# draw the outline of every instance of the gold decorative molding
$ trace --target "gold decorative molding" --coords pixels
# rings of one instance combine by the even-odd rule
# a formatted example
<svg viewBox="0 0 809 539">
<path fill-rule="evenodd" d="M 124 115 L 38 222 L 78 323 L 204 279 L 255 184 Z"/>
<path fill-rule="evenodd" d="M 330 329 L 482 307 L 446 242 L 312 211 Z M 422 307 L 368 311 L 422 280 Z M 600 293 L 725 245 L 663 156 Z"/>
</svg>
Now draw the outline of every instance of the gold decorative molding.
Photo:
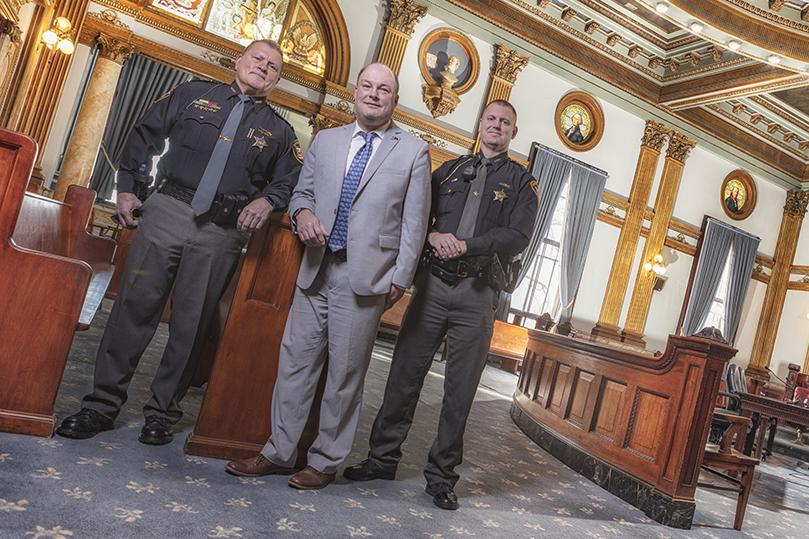
<svg viewBox="0 0 809 539">
<path fill-rule="evenodd" d="M 802 218 L 806 213 L 807 209 L 807 205 L 809 205 L 809 191 L 790 190 L 788 191 L 784 208 L 784 213 Z"/>
<path fill-rule="evenodd" d="M 411 0 L 390 0 L 389 7 L 389 15 L 377 60 L 391 68 L 394 73 L 399 74 L 406 49 L 416 24 L 427 13 L 427 7 L 416 3 Z"/>
<path fill-rule="evenodd" d="M 594 334 L 612 339 L 620 338 L 618 327 L 638 243 L 642 233 L 649 198 L 653 184 L 654 175 L 660 155 L 660 150 L 672 130 L 652 120 L 647 120 L 644 130 L 634 176 L 623 222 L 619 225 L 620 231 L 597 324 L 593 330 Z M 614 206 L 620 204 L 618 200 L 609 199 L 608 203 Z"/>
<path fill-rule="evenodd" d="M 671 133 L 671 129 L 653 120 L 647 120 L 645 126 L 641 144 L 654 150 L 659 153 Z"/>
<path fill-rule="evenodd" d="M 771 10 L 778 11 L 783 7 L 786 2 L 786 0 L 769 0 L 769 7 Z"/>
<path fill-rule="evenodd" d="M 119 17 L 119 13 L 117 11 L 108 8 L 100 12 L 94 12 L 88 13 L 88 19 L 95 19 L 125 30 L 131 30 L 129 26 L 122 22 Z"/>
<path fill-rule="evenodd" d="M 448 84 L 425 84 L 422 89 L 423 101 L 433 118 L 437 118 L 452 113 L 460 102 L 459 97 Z"/>
<path fill-rule="evenodd" d="M 315 115 L 310 118 L 309 124 L 313 129 L 313 135 L 324 129 L 328 129 L 338 127 L 343 124 L 336 120 L 332 118 L 327 117 L 320 113 L 316 113 Z"/>
<path fill-rule="evenodd" d="M 515 51 L 508 48 L 501 44 L 494 44 L 495 54 L 494 63 L 492 67 L 492 75 L 510 83 L 514 84 L 518 75 L 527 64 L 530 59 L 526 56 L 521 56 Z"/>
<path fill-rule="evenodd" d="M 675 131 L 671 131 L 670 138 L 666 153 L 667 157 L 684 164 L 691 151 L 696 145 L 696 141 L 691 140 L 681 133 Z"/>
<path fill-rule="evenodd" d="M 97 39 L 99 46 L 99 53 L 100 57 L 105 58 L 114 62 L 121 64 L 134 52 L 134 48 L 131 43 L 119 40 L 104 34 L 100 34 Z"/>
<path fill-rule="evenodd" d="M 790 278 L 800 233 L 809 197 L 808 191 L 791 190 L 787 192 L 783 214 L 775 249 L 771 274 L 760 313 L 750 358 L 749 367 L 764 371 L 770 364 L 787 292 L 790 286 Z"/>
<path fill-rule="evenodd" d="M 21 38 L 21 30 L 14 20 L 8 19 L 0 16 L 0 37 L 5 35 L 9 37 L 11 41 L 15 43 L 19 43 Z"/>
<path fill-rule="evenodd" d="M 428 7 L 409 0 L 389 0 L 389 6 L 390 10 L 387 22 L 388 27 L 411 37 L 415 26 L 418 22 L 427 12 Z"/>
</svg>

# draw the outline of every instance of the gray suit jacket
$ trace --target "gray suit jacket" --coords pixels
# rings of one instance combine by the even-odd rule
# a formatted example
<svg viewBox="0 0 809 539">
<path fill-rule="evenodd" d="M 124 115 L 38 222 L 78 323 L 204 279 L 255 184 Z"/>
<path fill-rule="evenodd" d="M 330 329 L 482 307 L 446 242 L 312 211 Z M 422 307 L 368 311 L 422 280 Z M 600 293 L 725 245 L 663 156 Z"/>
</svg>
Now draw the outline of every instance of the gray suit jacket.
<svg viewBox="0 0 809 539">
<path fill-rule="evenodd" d="M 430 191 L 431 169 L 427 144 L 405 132 L 392 122 L 366 168 L 355 196 L 349 217 L 347 251 L 351 289 L 358 295 L 373 295 L 388 294 L 392 283 L 405 289 L 410 286 L 415 274 L 427 231 L 431 199 Z M 289 204 L 289 214 L 294 215 L 299 209 L 309 209 L 315 214 L 329 233 L 335 222 L 354 123 L 346 126 L 320 131 L 313 141 L 305 158 L 300 177 Z M 311 287 L 317 275 L 327 247 L 307 247 L 299 272 L 297 283 L 303 290 Z"/>
</svg>

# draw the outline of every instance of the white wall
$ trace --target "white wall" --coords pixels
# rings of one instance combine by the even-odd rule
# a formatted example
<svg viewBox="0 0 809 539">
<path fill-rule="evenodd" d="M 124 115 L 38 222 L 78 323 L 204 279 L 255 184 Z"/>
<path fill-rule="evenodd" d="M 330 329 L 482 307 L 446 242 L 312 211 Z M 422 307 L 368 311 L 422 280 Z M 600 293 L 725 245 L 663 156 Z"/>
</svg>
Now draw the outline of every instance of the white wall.
<svg viewBox="0 0 809 539">
<path fill-rule="evenodd" d="M 805 317 L 809 310 L 809 293 L 798 291 L 788 291 L 775 344 L 770 368 L 782 379 L 787 375 L 787 363 L 795 363 L 802 366 L 809 346 L 809 320 Z"/>
<path fill-rule="evenodd" d="M 342 12 L 350 38 L 350 74 L 347 85 L 353 89 L 360 69 L 365 65 L 373 61 L 378 50 L 381 39 L 386 10 L 384 2 L 349 0 L 336 0 Z"/>
</svg>

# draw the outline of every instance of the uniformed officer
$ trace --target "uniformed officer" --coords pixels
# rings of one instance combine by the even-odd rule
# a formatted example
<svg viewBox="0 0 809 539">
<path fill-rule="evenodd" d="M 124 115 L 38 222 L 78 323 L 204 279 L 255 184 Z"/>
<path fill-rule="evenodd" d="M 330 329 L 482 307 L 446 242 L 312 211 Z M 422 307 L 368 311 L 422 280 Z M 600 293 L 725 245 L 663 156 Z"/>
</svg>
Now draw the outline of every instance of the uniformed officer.
<svg viewBox="0 0 809 539">
<path fill-rule="evenodd" d="M 499 290 L 506 286 L 509 261 L 528 246 L 537 213 L 536 181 L 517 163 L 509 159 L 507 152 L 510 142 L 517 132 L 515 108 L 506 100 L 495 100 L 487 106 L 479 123 L 481 153 L 447 162 L 433 173 L 432 229 L 429 233 L 424 263 L 416 277 L 414 294 L 403 320 L 393 358 L 383 401 L 372 429 L 368 459 L 345 470 L 343 475 L 349 480 L 393 479 L 402 454 L 401 448 L 410 427 L 423 382 L 435 354 L 446 335 L 448 354 L 445 373 L 444 394 L 437 435 L 430 451 L 425 472 L 427 492 L 437 506 L 446 509 L 458 509 L 454 488 L 459 476 L 453 469 L 462 462 L 463 435 L 467 419 L 487 357 L 494 324 L 494 311 Z"/>
<path fill-rule="evenodd" d="M 117 216 L 124 226 L 137 228 L 122 276 L 120 287 L 97 354 L 93 390 L 84 398 L 81 411 L 65 419 L 56 433 L 71 438 L 88 438 L 111 427 L 127 397 L 127 388 L 141 356 L 153 336 L 170 291 L 172 298 L 169 338 L 151 388 L 152 396 L 143 409 L 146 421 L 138 439 L 143 443 L 161 445 L 173 440 L 173 426 L 183 415 L 179 406 L 194 372 L 193 347 L 205 330 L 217 302 L 232 275 L 247 237 L 266 223 L 272 211 L 286 208 L 303 162 L 293 128 L 266 103 L 266 95 L 278 82 L 283 64 L 281 48 L 274 42 L 262 40 L 251 43 L 235 62 L 235 80 L 231 85 L 205 81 L 185 82 L 156 102 L 133 128 L 122 155 L 117 180 Z M 147 183 L 153 157 L 162 153 L 168 139 L 168 152 L 160 158 L 156 181 L 157 191 L 141 203 Z"/>
</svg>

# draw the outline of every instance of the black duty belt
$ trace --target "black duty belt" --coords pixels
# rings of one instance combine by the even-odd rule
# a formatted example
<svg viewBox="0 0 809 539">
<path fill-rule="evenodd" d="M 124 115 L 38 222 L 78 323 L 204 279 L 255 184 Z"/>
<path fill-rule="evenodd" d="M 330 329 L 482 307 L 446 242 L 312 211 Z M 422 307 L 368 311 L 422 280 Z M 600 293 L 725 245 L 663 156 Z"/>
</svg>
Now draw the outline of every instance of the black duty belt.
<svg viewBox="0 0 809 539">
<path fill-rule="evenodd" d="M 158 188 L 158 192 L 181 201 L 190 205 L 193 199 L 196 190 L 191 188 L 183 187 L 168 179 L 163 181 L 161 185 Z"/>
<path fill-rule="evenodd" d="M 453 285 L 465 278 L 487 278 L 489 270 L 490 260 L 486 257 L 475 257 L 447 260 L 442 260 L 436 256 L 431 249 L 427 249 L 422 259 L 424 265 L 429 267 L 431 273 L 439 278 L 447 284 Z"/>
</svg>

